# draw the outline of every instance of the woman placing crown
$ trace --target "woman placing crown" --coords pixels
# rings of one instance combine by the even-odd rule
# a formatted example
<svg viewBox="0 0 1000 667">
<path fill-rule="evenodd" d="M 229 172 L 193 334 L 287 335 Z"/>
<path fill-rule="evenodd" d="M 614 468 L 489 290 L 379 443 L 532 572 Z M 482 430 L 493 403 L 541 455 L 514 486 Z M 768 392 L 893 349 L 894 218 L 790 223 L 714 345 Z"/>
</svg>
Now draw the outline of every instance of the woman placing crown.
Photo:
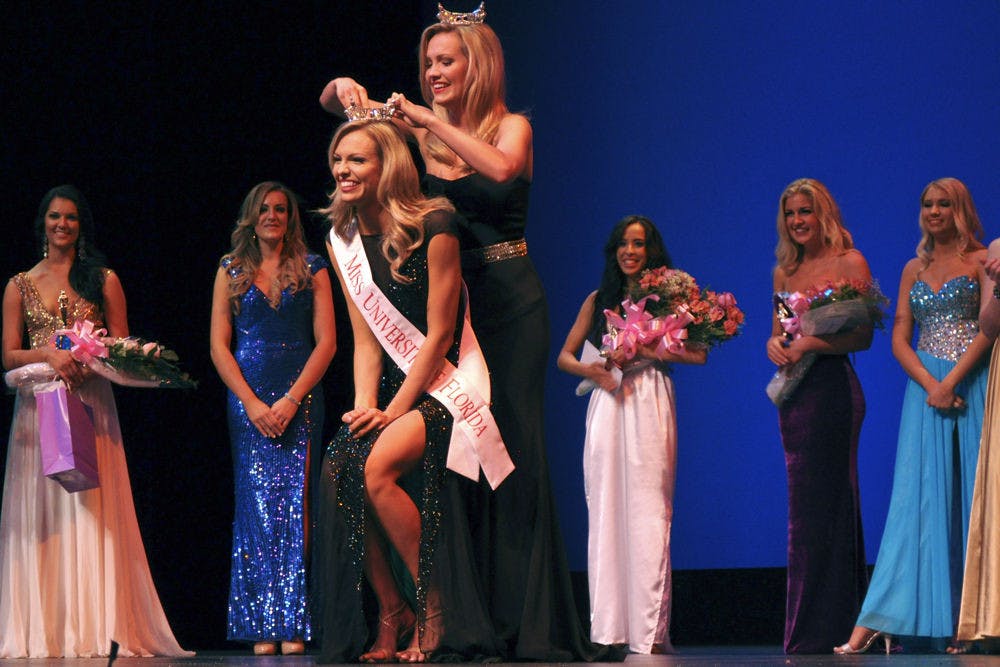
<svg viewBox="0 0 1000 667">
<path fill-rule="evenodd" d="M 525 116 L 509 112 L 505 103 L 504 58 L 498 37 L 484 22 L 483 8 L 469 14 L 439 12 L 439 22 L 426 28 L 421 38 L 419 62 L 422 94 L 429 108 L 415 104 L 396 92 L 387 106 L 401 128 L 417 141 L 426 166 L 424 188 L 427 194 L 448 196 L 464 219 L 458 231 L 464 280 L 468 283 L 472 320 L 491 374 L 492 408 L 516 469 L 494 493 L 454 480 L 468 499 L 477 560 L 492 620 L 505 645 L 506 658 L 555 661 L 597 658 L 595 647 L 587 641 L 577 614 L 550 486 L 544 442 L 543 382 L 549 346 L 549 317 L 543 287 L 528 253 L 524 235 L 533 164 L 532 129 Z M 336 78 L 327 85 L 319 99 L 326 110 L 335 113 L 371 107 L 366 89 L 350 78 Z"/>
</svg>

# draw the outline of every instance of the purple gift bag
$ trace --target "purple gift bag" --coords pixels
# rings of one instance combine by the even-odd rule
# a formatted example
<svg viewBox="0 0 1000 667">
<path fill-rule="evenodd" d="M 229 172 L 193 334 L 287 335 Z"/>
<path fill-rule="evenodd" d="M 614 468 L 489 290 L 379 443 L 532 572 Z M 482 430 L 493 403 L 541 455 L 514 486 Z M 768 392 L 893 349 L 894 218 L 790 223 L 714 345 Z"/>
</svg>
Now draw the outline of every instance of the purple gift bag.
<svg viewBox="0 0 1000 667">
<path fill-rule="evenodd" d="M 99 487 L 95 436 L 92 410 L 75 395 L 67 392 L 64 382 L 57 381 L 37 385 L 34 391 L 36 402 L 43 475 L 58 481 L 69 493 Z"/>
</svg>

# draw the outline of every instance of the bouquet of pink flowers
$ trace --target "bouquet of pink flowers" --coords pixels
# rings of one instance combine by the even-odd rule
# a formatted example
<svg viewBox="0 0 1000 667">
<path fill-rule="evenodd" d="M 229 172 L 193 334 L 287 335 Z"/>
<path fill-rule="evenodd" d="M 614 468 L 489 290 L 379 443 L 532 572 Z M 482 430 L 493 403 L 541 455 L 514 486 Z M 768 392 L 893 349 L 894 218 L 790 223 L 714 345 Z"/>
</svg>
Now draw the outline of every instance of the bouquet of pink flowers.
<svg viewBox="0 0 1000 667">
<path fill-rule="evenodd" d="M 637 345 L 659 341 L 658 347 L 675 353 L 686 345 L 715 346 L 739 334 L 745 317 L 732 293 L 702 289 L 691 275 L 681 270 L 661 267 L 643 271 L 637 287 L 622 304 L 622 314 L 606 309 L 605 313 L 611 332 L 604 339 L 605 346 L 611 349 L 624 348 L 627 359 L 634 356 Z"/>
<path fill-rule="evenodd" d="M 198 384 L 188 374 L 179 370 L 177 353 L 160 344 L 133 337 L 125 338 L 106 337 L 106 329 L 96 327 L 89 319 L 76 322 L 72 328 L 56 330 L 54 338 L 58 347 L 69 349 L 73 357 L 98 374 L 113 382 L 124 386 L 154 388 L 194 388 Z M 46 362 L 35 362 L 8 371 L 3 378 L 10 388 L 28 387 L 53 380 L 56 371 Z"/>
<path fill-rule="evenodd" d="M 107 379 L 126 386 L 175 388 L 193 388 L 198 384 L 177 366 L 178 354 L 158 343 L 134 337 L 122 338 L 107 337 L 105 328 L 95 328 L 94 323 L 88 320 L 76 321 L 72 329 L 59 329 L 55 336 L 65 336 L 71 344 L 71 352 L 76 359 Z"/>
<path fill-rule="evenodd" d="M 849 331 L 863 325 L 871 325 L 877 328 L 883 328 L 884 310 L 889 301 L 881 292 L 876 282 L 865 282 L 847 279 L 808 289 L 804 292 L 784 293 L 775 295 L 775 305 L 780 324 L 787 340 L 794 340 L 805 335 L 827 335 Z M 804 377 L 815 359 L 815 354 L 807 353 L 797 362 L 781 368 L 773 376 L 767 387 L 767 394 L 776 405 L 780 406 L 791 394 Z"/>
</svg>

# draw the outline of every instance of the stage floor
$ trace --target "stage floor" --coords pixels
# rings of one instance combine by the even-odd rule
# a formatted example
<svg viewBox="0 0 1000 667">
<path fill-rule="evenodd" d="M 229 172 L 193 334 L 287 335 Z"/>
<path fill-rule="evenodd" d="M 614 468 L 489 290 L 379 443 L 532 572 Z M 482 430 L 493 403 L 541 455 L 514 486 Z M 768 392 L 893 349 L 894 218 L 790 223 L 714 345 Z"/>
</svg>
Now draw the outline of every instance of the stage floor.
<svg viewBox="0 0 1000 667">
<path fill-rule="evenodd" d="M 893 667 L 924 667 L 932 665 L 953 665 L 966 667 L 976 665 L 1000 665 L 1000 655 L 970 655 L 912 654 L 898 653 L 890 656 L 874 653 L 858 656 L 811 655 L 807 656 L 785 656 L 779 646 L 719 647 L 680 647 L 677 654 L 665 656 L 630 655 L 626 661 L 628 667 L 656 667 L 728 665 L 742 665 L 756 667 L 814 667 L 822 665 L 847 665 L 851 667 L 878 665 Z M 171 665 L 186 667 L 208 666 L 229 667 L 305 667 L 317 664 L 313 656 L 257 657 L 240 652 L 216 652 L 201 652 L 195 657 L 186 659 L 164 658 L 120 658 L 114 661 L 114 667 L 160 667 Z M 96 667 L 107 663 L 107 659 L 22 659 L 18 660 L 0 660 L 1 667 Z M 543 667 L 551 663 L 500 663 L 521 665 L 530 664 Z M 621 663 L 594 663 L 603 667 Z"/>
</svg>

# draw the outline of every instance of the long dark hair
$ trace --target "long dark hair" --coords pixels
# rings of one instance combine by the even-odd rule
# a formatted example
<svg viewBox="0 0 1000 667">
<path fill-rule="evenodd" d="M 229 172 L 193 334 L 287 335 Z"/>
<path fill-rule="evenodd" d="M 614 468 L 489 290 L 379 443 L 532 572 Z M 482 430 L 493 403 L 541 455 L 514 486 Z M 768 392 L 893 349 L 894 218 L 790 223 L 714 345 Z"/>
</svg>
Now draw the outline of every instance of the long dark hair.
<svg viewBox="0 0 1000 667">
<path fill-rule="evenodd" d="M 95 227 L 90 207 L 83 195 L 76 187 L 67 184 L 55 187 L 48 191 L 41 200 L 35 221 L 35 234 L 40 256 L 44 257 L 47 249 L 47 238 L 45 232 L 45 219 L 51 202 L 56 198 L 63 198 L 71 201 L 76 205 L 79 219 L 79 234 L 76 245 L 76 254 L 69 273 L 69 283 L 80 296 L 96 305 L 103 310 L 103 287 L 107 262 L 105 257 L 94 244 Z"/>
<path fill-rule="evenodd" d="M 600 286 L 597 291 L 589 336 L 588 337 L 595 346 L 600 347 L 602 337 L 605 332 L 605 318 L 603 313 L 605 309 L 616 310 L 627 293 L 627 279 L 620 269 L 617 258 L 617 251 L 627 228 L 634 224 L 639 224 L 644 228 L 646 249 L 646 270 L 662 267 L 672 268 L 672 262 L 661 235 L 650 219 L 639 215 L 629 215 L 620 220 L 614 227 L 604 248 L 605 266 Z"/>
</svg>

